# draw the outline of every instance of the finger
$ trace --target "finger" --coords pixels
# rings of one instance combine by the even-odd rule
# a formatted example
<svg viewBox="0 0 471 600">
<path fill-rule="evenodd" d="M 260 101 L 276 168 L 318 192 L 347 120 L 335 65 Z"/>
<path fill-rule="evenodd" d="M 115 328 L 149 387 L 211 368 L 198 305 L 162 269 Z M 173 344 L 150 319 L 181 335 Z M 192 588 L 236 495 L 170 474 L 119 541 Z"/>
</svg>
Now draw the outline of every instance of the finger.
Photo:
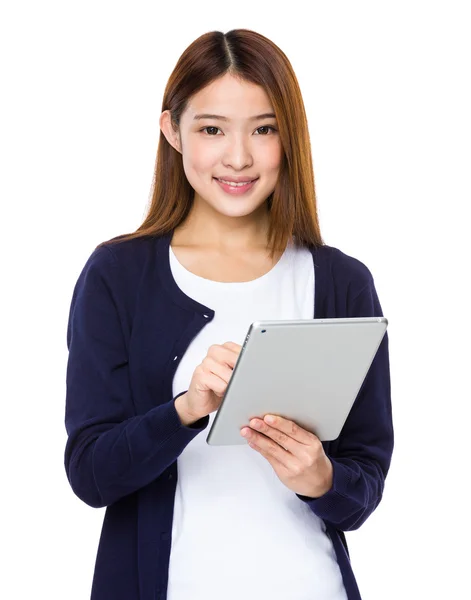
<svg viewBox="0 0 471 600">
<path fill-rule="evenodd" d="M 227 342 L 226 342 L 222 345 L 236 351 L 241 349 L 242 347 L 242 346 L 234 342 L 231 341 Z"/>
<path fill-rule="evenodd" d="M 203 385 L 205 389 L 213 391 L 216 396 L 222 398 L 226 392 L 227 386 L 226 382 L 225 382 L 215 374 L 208 372 L 202 372 L 201 376 L 199 380 L 200 385 Z M 199 387 L 197 384 L 197 388 Z M 205 391 L 204 389 L 201 391 Z"/>
<path fill-rule="evenodd" d="M 317 442 L 321 443 L 318 437 L 313 433 L 301 427 L 294 422 L 277 415 L 265 415 L 263 421 L 266 426 L 270 428 L 278 431 L 297 441 L 299 443 L 311 446 Z"/>
<path fill-rule="evenodd" d="M 211 357 L 206 356 L 202 363 L 203 369 L 207 372 L 213 373 L 219 377 L 227 384 L 232 376 L 233 370 L 224 363 L 220 363 Z"/>
<path fill-rule="evenodd" d="M 296 445 L 300 445 L 297 441 L 290 437 L 282 431 L 273 428 L 269 426 L 261 419 L 252 419 L 249 424 L 251 428 L 260 434 L 259 438 L 269 438 L 283 449 L 294 454 L 296 453 Z"/>
<path fill-rule="evenodd" d="M 262 447 L 251 441 L 248 445 L 253 449 L 263 456 L 273 467 L 279 469 L 283 466 L 286 470 L 288 466 L 273 454 L 267 451 Z"/>
<path fill-rule="evenodd" d="M 222 347 L 227 349 L 234 353 L 237 357 L 240 354 L 242 347 L 241 345 L 237 344 L 234 342 L 227 342 L 222 345 Z"/>
<path fill-rule="evenodd" d="M 238 358 L 238 353 L 223 345 L 215 345 L 210 346 L 206 355 L 211 357 L 217 361 L 226 363 L 231 369 L 233 369 Z"/>
<path fill-rule="evenodd" d="M 275 463 L 282 466 L 287 469 L 289 469 L 290 460 L 294 460 L 292 455 L 287 451 L 280 447 L 279 445 L 268 438 L 253 431 L 248 442 L 249 446 L 261 454 L 275 467 Z"/>
</svg>

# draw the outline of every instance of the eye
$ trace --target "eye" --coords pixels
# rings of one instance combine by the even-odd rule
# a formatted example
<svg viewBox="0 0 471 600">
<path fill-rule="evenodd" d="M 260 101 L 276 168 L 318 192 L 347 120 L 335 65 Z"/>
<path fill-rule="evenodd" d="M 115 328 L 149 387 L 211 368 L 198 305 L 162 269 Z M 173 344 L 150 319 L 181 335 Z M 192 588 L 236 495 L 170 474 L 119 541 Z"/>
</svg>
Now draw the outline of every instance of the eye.
<svg viewBox="0 0 471 600">
<path fill-rule="evenodd" d="M 256 131 L 267 129 L 272 130 L 272 132 L 276 132 L 278 130 L 272 126 L 262 126 L 258 128 L 257 127 Z M 220 129 L 214 126 L 208 126 L 198 130 L 200 131 L 213 130 L 220 131 Z M 208 135 L 211 136 L 212 134 L 211 135 L 208 131 Z M 263 134 L 261 135 L 265 135 L 267 134 Z"/>
<path fill-rule="evenodd" d="M 199 131 L 212 130 L 210 129 L 214 130 L 218 130 L 218 128 L 214 126 L 208 126 L 203 128 Z"/>
<path fill-rule="evenodd" d="M 261 129 L 269 129 L 273 131 L 274 132 L 278 131 L 273 127 L 271 126 L 263 126 L 259 127 L 256 131 L 259 131 Z"/>
</svg>

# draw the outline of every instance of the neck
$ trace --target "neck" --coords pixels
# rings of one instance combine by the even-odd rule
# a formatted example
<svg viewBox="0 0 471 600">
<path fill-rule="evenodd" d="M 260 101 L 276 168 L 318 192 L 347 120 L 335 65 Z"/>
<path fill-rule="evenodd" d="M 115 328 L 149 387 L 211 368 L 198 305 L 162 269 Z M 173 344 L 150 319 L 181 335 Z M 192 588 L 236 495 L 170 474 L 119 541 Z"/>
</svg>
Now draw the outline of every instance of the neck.
<svg viewBox="0 0 471 600">
<path fill-rule="evenodd" d="M 223 252 L 233 252 L 252 249 L 267 249 L 267 240 L 269 217 L 266 205 L 262 205 L 258 210 L 251 214 L 243 217 L 232 217 L 213 213 L 203 210 L 198 210 L 194 207 L 185 221 L 175 229 L 172 239 L 172 246 L 191 246 L 202 247 Z"/>
</svg>

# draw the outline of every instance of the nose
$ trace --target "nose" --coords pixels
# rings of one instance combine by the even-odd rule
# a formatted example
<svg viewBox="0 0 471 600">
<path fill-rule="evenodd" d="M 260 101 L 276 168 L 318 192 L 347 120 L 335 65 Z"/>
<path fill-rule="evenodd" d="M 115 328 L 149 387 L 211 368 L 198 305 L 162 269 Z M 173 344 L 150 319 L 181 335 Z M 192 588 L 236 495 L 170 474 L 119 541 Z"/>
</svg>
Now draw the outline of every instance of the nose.
<svg viewBox="0 0 471 600">
<path fill-rule="evenodd" d="M 227 167 L 231 167 L 235 170 L 241 170 L 252 165 L 253 159 L 249 142 L 244 136 L 240 135 L 229 139 L 225 148 L 223 160 L 223 164 Z"/>
</svg>

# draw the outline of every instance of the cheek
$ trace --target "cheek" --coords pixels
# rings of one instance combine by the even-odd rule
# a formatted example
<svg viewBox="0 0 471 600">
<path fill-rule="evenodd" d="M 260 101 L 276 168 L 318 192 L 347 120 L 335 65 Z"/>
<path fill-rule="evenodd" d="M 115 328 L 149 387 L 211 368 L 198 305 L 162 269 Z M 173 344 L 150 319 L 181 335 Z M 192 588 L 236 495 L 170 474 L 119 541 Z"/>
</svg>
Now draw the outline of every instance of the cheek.
<svg viewBox="0 0 471 600">
<path fill-rule="evenodd" d="M 185 170 L 189 170 L 196 174 L 208 174 L 208 170 L 212 174 L 215 170 L 215 165 L 219 165 L 220 161 L 219 153 L 217 149 L 209 144 L 200 143 L 194 141 L 186 146 L 183 159 L 185 167 Z"/>
<path fill-rule="evenodd" d="M 273 144 L 264 148 L 262 152 L 259 157 L 259 162 L 267 172 L 273 171 L 277 171 L 280 167 L 283 156 L 283 152 L 280 144 Z"/>
</svg>

